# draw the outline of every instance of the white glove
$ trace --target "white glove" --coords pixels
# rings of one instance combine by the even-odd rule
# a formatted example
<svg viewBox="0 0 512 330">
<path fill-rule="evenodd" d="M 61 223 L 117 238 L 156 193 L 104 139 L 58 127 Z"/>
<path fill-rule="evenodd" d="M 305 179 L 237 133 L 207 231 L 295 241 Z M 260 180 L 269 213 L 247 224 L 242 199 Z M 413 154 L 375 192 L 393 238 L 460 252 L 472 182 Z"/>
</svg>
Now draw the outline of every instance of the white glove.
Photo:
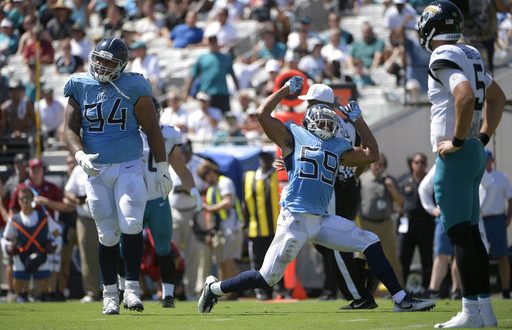
<svg viewBox="0 0 512 330">
<path fill-rule="evenodd" d="M 201 211 L 203 207 L 202 204 L 202 199 L 200 194 L 197 188 L 195 187 L 191 189 L 190 192 L 191 197 L 193 197 L 195 201 L 196 207 L 195 211 Z"/>
<path fill-rule="evenodd" d="M 82 150 L 78 150 L 75 154 L 75 158 L 77 162 L 89 176 L 95 176 L 99 175 L 100 171 L 98 169 L 93 166 L 92 161 L 97 158 L 100 154 L 87 154 Z"/>
<path fill-rule="evenodd" d="M 167 199 L 169 194 L 172 189 L 173 185 L 169 172 L 169 164 L 166 162 L 160 162 L 156 163 L 157 175 L 156 174 L 155 184 L 156 190 L 161 193 L 163 199 Z"/>
</svg>

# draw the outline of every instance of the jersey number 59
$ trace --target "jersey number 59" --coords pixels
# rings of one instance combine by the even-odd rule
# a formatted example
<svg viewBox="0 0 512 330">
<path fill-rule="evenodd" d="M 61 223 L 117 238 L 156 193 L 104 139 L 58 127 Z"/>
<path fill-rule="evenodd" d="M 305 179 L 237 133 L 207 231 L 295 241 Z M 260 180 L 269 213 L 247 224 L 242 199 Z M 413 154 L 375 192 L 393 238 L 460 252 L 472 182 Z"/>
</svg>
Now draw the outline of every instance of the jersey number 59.
<svg viewBox="0 0 512 330">
<path fill-rule="evenodd" d="M 323 150 L 322 159 L 319 163 L 319 157 L 314 157 L 310 154 L 319 152 L 319 147 L 301 146 L 301 156 L 299 159 L 300 163 L 299 177 L 303 179 L 312 179 L 319 180 L 328 185 L 334 185 L 335 176 L 338 169 L 338 157 L 336 154 L 326 150 Z M 305 165 L 310 163 L 310 166 Z M 306 166 L 309 169 L 306 171 Z"/>
</svg>

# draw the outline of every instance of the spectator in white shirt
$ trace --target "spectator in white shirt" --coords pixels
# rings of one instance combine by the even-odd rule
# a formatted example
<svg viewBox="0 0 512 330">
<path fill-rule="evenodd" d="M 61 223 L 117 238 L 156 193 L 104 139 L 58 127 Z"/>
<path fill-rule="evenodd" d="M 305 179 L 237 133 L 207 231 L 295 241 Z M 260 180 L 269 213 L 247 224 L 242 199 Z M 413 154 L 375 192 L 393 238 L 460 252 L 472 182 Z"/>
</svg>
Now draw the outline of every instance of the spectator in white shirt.
<svg viewBox="0 0 512 330">
<path fill-rule="evenodd" d="M 329 40 L 326 45 L 322 47 L 321 51 L 322 57 L 328 61 L 335 58 L 339 60 L 343 61 L 346 56 L 346 51 L 348 51 L 348 45 L 342 45 L 340 39 L 341 41 L 341 33 L 340 29 L 330 29 L 329 32 Z"/>
<path fill-rule="evenodd" d="M 416 29 L 416 12 L 413 7 L 408 4 L 406 0 L 393 0 L 394 6 L 390 6 L 386 11 L 384 15 L 384 27 L 391 29 L 395 29 L 399 28 L 403 25 L 406 29 L 410 29 L 412 30 Z"/>
<path fill-rule="evenodd" d="M 72 55 L 80 57 L 84 63 L 87 63 L 89 59 L 89 56 L 93 48 L 93 42 L 87 38 L 84 29 L 78 24 L 74 24 L 72 28 L 71 35 L 71 53 Z"/>
<path fill-rule="evenodd" d="M 187 124 L 189 115 L 187 110 L 183 108 L 179 92 L 175 90 L 170 90 L 167 95 L 167 107 L 163 109 L 163 110 L 160 116 L 160 125 L 169 125 L 173 126 L 177 128 L 183 133 L 187 133 L 188 129 Z"/>
<path fill-rule="evenodd" d="M 54 98 L 54 93 L 53 88 L 47 85 L 43 85 L 42 92 L 42 98 L 38 102 L 38 106 L 37 108 L 39 112 L 42 131 L 46 136 L 57 137 L 59 141 L 63 141 L 62 137 L 63 129 L 62 125 L 64 121 L 64 108 L 63 104 L 58 101 Z"/>
<path fill-rule="evenodd" d="M 200 107 L 189 115 L 188 122 L 188 129 L 189 133 L 202 138 L 206 141 L 210 141 L 218 129 L 218 124 L 222 119 L 222 112 L 217 108 L 210 107 L 210 96 L 203 92 L 199 92 L 195 98 L 200 102 Z"/>
<path fill-rule="evenodd" d="M 133 60 L 130 66 L 128 71 L 142 74 L 145 78 L 149 80 L 154 88 L 158 88 L 162 87 L 160 79 L 160 67 L 159 62 L 157 57 L 153 55 L 147 53 L 147 48 L 146 44 L 142 41 L 135 41 L 129 46 Z"/>
<path fill-rule="evenodd" d="M 216 14 L 216 20 L 207 25 L 204 33 L 205 39 L 209 36 L 217 36 L 217 42 L 223 52 L 229 52 L 235 45 L 238 40 L 236 30 L 230 22 L 229 24 L 228 17 L 229 13 L 227 8 L 224 7 L 218 10 Z"/>
</svg>

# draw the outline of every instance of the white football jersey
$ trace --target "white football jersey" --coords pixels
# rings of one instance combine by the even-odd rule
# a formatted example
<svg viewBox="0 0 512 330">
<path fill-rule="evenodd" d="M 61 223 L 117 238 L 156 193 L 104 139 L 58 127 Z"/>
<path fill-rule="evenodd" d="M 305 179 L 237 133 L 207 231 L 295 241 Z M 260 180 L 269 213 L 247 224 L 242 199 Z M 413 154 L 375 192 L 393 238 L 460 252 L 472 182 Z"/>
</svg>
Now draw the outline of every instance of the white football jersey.
<svg viewBox="0 0 512 330">
<path fill-rule="evenodd" d="M 143 139 L 143 159 L 145 164 L 144 168 L 148 189 L 148 201 L 151 200 L 162 197 L 160 193 L 156 189 L 155 185 L 156 173 L 156 168 L 155 161 L 150 151 L 150 150 L 146 135 L 141 131 L 141 135 Z M 161 129 L 164 140 L 166 154 L 167 158 L 168 156 L 175 146 L 182 144 L 182 136 L 180 131 L 173 127 L 168 125 L 161 125 Z"/>
<path fill-rule="evenodd" d="M 434 153 L 437 149 L 437 145 L 440 141 L 453 139 L 455 125 L 455 115 L 454 98 L 448 82 L 442 82 L 437 74 L 443 69 L 456 70 L 463 74 L 470 83 L 475 95 L 475 106 L 473 115 L 473 119 L 470 131 L 470 136 L 478 136 L 482 114 L 482 108 L 485 100 L 486 90 L 492 82 L 492 78 L 485 70 L 485 65 L 478 50 L 471 46 L 460 44 L 453 45 L 443 45 L 436 48 L 433 52 L 430 59 L 428 85 L 428 95 L 429 99 L 432 104 L 431 111 L 431 141 Z"/>
</svg>

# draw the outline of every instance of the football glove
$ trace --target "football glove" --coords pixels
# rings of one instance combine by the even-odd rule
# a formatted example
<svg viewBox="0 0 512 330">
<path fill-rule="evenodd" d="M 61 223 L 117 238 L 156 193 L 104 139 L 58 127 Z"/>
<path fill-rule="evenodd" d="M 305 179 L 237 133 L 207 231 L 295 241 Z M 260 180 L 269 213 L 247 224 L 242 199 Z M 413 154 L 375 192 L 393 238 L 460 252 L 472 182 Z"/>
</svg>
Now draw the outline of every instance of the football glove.
<svg viewBox="0 0 512 330">
<path fill-rule="evenodd" d="M 346 112 L 351 121 L 355 123 L 362 115 L 362 112 L 358 103 L 354 101 L 350 101 L 348 105 L 344 107 L 344 109 Z"/>
<path fill-rule="evenodd" d="M 92 161 L 95 159 L 100 155 L 98 154 L 87 154 L 82 150 L 78 150 L 75 154 L 75 158 L 78 164 L 80 165 L 87 175 L 92 176 L 97 176 L 100 172 L 97 168 L 96 169 L 92 163 Z"/>
<path fill-rule="evenodd" d="M 292 76 L 287 82 L 286 80 L 285 86 L 288 86 L 290 90 L 290 94 L 296 94 L 302 90 L 303 84 L 303 78 L 299 76 Z"/>
<path fill-rule="evenodd" d="M 167 199 L 169 194 L 172 189 L 173 185 L 169 172 L 169 164 L 166 162 L 157 162 L 156 165 L 157 173 L 155 181 L 155 186 L 157 191 L 160 192 L 163 199 Z"/>
<path fill-rule="evenodd" d="M 200 194 L 197 188 L 195 187 L 190 190 L 190 194 L 193 199 L 194 197 L 194 201 L 196 205 L 195 211 L 201 211 L 203 207 L 202 204 L 202 199 Z"/>
</svg>

